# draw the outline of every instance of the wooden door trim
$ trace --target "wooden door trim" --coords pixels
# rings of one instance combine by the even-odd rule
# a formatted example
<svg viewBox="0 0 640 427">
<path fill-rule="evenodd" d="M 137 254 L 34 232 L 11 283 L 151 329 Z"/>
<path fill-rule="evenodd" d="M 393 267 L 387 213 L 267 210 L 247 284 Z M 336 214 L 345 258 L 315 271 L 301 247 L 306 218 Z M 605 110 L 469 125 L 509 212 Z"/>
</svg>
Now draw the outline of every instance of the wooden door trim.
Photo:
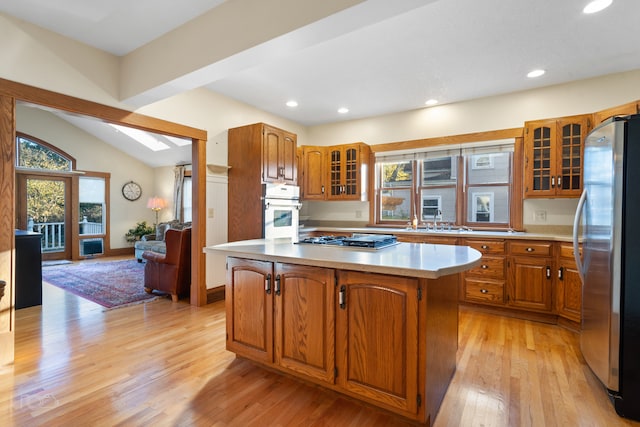
<svg viewBox="0 0 640 427">
<path fill-rule="evenodd" d="M 73 233 L 74 228 L 73 225 L 78 223 L 78 217 L 77 213 L 73 213 L 74 200 L 77 200 L 77 195 L 74 198 L 74 192 L 77 194 L 77 190 L 72 176 L 68 174 L 31 173 L 30 171 L 20 170 L 16 172 L 16 186 L 15 191 L 19 192 L 26 191 L 26 181 L 30 179 L 56 181 L 60 181 L 64 182 L 65 188 L 65 230 L 64 234 L 65 242 L 65 247 L 64 251 L 50 254 L 47 258 L 43 252 L 43 260 L 64 259 L 72 259 L 77 242 L 77 232 Z M 17 197 L 17 201 L 16 206 L 20 206 L 18 214 L 26 212 L 27 207 L 25 201 L 26 197 L 18 197 L 23 195 L 21 192 Z M 16 228 L 22 229 L 26 229 L 26 224 L 20 221 L 16 222 Z"/>
<path fill-rule="evenodd" d="M 12 363 L 14 359 L 15 335 L 15 278 L 14 274 L 15 240 L 14 236 L 15 182 L 15 100 L 9 96 L 0 95 L 0 156 L 2 156 L 2 163 L 0 163 L 0 198 L 3 202 L 4 208 L 0 210 L 0 235 L 8 237 L 0 240 L 0 280 L 4 280 L 6 284 L 4 295 L 0 300 L 0 366 Z"/>
</svg>

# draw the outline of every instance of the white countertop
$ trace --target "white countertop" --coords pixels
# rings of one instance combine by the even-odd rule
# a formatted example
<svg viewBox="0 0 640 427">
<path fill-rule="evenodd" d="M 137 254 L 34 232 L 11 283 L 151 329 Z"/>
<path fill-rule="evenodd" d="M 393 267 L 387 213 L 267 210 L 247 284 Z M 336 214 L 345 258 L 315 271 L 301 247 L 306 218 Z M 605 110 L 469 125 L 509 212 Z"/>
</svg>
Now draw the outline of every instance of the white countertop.
<svg viewBox="0 0 640 427">
<path fill-rule="evenodd" d="M 389 274 L 411 277 L 435 278 L 468 270 L 480 263 L 481 252 L 466 246 L 402 243 L 379 250 L 333 246 L 304 244 L 293 244 L 290 239 L 256 239 L 222 244 L 203 248 L 205 253 L 224 253 L 228 256 L 250 259 L 349 270 Z"/>
</svg>

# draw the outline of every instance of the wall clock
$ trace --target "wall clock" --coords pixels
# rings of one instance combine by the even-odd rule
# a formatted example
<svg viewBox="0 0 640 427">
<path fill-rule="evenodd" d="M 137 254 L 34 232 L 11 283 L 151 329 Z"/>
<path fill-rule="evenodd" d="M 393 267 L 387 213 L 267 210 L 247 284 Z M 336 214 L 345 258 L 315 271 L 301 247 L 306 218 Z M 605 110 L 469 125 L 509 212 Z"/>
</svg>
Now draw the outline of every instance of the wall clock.
<svg viewBox="0 0 640 427">
<path fill-rule="evenodd" d="M 125 199 L 132 201 L 138 200 L 141 196 L 142 192 L 140 185 L 135 182 L 131 181 L 124 184 L 122 188 L 122 193 Z"/>
</svg>

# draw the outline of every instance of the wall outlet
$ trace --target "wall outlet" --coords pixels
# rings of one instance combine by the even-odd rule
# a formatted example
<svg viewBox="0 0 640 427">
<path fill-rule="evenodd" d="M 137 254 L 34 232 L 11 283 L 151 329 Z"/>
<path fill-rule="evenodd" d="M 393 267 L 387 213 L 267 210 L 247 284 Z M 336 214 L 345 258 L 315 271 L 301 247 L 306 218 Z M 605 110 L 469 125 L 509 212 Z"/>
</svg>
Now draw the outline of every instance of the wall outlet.
<svg viewBox="0 0 640 427">
<path fill-rule="evenodd" d="M 208 210 L 207 214 L 208 218 L 214 218 L 214 208 L 208 208 Z"/>
<path fill-rule="evenodd" d="M 547 218 L 547 212 L 544 210 L 536 210 L 534 213 L 534 222 L 541 223 L 542 223 L 546 222 Z"/>
<path fill-rule="evenodd" d="M 358 218 L 362 218 L 362 211 L 360 210 L 356 210 L 355 213 L 355 217 Z"/>
</svg>

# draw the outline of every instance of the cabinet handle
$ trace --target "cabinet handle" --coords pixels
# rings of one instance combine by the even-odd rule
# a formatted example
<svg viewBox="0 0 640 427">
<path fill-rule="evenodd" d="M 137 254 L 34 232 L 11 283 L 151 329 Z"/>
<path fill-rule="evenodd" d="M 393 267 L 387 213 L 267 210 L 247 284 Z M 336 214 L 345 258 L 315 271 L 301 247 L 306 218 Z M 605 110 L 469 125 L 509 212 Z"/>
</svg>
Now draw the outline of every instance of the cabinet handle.
<svg viewBox="0 0 640 427">
<path fill-rule="evenodd" d="M 483 294 L 487 294 L 490 292 L 486 289 L 480 289 L 480 292 Z"/>
<path fill-rule="evenodd" d="M 563 280 L 564 267 L 560 267 L 558 271 L 558 278 L 561 280 Z"/>
<path fill-rule="evenodd" d="M 285 175 L 284 171 L 284 167 L 280 167 L 279 170 L 279 175 L 280 177 L 284 177 Z"/>
<path fill-rule="evenodd" d="M 485 249 L 483 250 L 489 249 L 489 246 L 487 245 L 481 245 L 481 249 Z"/>
<path fill-rule="evenodd" d="M 557 178 L 557 184 L 558 188 L 561 188 L 561 181 L 562 179 L 560 175 Z"/>
<path fill-rule="evenodd" d="M 531 247 L 527 247 L 526 250 L 528 252 L 534 252 L 535 250 L 535 249 Z"/>
<path fill-rule="evenodd" d="M 483 264 L 482 266 L 481 264 L 481 268 L 484 269 L 488 269 L 489 267 L 488 266 Z"/>
<path fill-rule="evenodd" d="M 321 187 L 321 194 L 325 194 L 325 187 L 323 184 Z"/>
<path fill-rule="evenodd" d="M 280 293 L 281 287 L 281 277 L 278 273 L 275 278 L 275 285 L 274 292 L 275 290 L 275 295 L 279 296 L 281 292 Z"/>
<path fill-rule="evenodd" d="M 547 279 L 550 279 L 551 277 L 551 269 L 548 265 L 546 268 L 546 275 Z"/>
<path fill-rule="evenodd" d="M 339 306 L 341 309 L 345 309 L 346 305 L 346 287 L 347 286 L 343 285 L 340 287 L 339 296 Z"/>
<path fill-rule="evenodd" d="M 551 188 L 554 188 L 555 184 L 555 178 L 553 175 L 551 178 Z"/>
<path fill-rule="evenodd" d="M 265 282 L 265 292 L 268 294 L 272 293 L 271 292 L 271 281 L 272 277 L 271 274 L 267 274 Z"/>
</svg>

